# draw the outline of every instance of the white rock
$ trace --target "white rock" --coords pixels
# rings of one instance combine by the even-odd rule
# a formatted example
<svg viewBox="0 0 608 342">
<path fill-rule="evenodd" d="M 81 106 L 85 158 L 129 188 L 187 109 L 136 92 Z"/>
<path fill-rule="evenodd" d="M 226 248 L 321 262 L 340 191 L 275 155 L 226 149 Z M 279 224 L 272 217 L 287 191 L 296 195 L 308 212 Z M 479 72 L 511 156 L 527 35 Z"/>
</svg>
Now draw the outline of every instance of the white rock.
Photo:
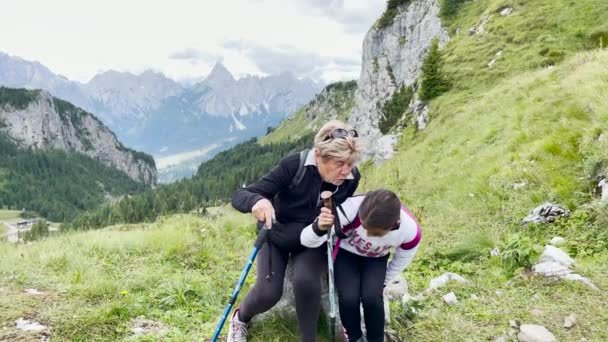
<svg viewBox="0 0 608 342">
<path fill-rule="evenodd" d="M 484 27 L 490 20 L 493 16 L 491 15 L 489 16 L 484 16 L 481 23 L 477 29 L 476 34 L 483 34 L 485 33 L 485 29 Z"/>
<path fill-rule="evenodd" d="M 559 248 L 550 245 L 546 245 L 540 259 L 540 263 L 547 262 L 556 262 L 561 264 L 564 266 L 569 267 L 573 265 L 575 261 L 564 251 Z"/>
<path fill-rule="evenodd" d="M 498 247 L 493 248 L 490 252 L 490 255 L 494 257 L 499 256 L 500 256 L 500 251 Z"/>
<path fill-rule="evenodd" d="M 455 296 L 454 292 L 450 292 L 442 297 L 444 301 L 448 304 L 452 305 L 458 303 L 458 301 L 456 295 Z"/>
<path fill-rule="evenodd" d="M 470 298 L 474 300 L 478 300 L 479 299 L 477 295 L 475 294 L 471 294 Z"/>
<path fill-rule="evenodd" d="M 501 296 L 502 295 L 502 291 L 498 290 L 495 290 L 496 297 L 497 296 Z"/>
<path fill-rule="evenodd" d="M 556 246 L 563 244 L 565 241 L 566 240 L 562 237 L 556 236 L 557 237 L 553 237 L 549 242 L 549 244 Z"/>
<path fill-rule="evenodd" d="M 47 329 L 48 327 L 41 324 L 35 321 L 27 320 L 21 318 L 15 321 L 16 327 L 18 330 L 27 331 L 43 331 Z"/>
<path fill-rule="evenodd" d="M 581 282 L 585 284 L 591 288 L 595 290 L 599 290 L 599 288 L 590 280 L 589 279 L 578 274 L 573 273 L 571 274 L 565 275 L 563 278 L 568 280 Z"/>
<path fill-rule="evenodd" d="M 575 314 L 570 314 L 570 315 L 564 318 L 564 326 L 566 329 L 570 329 L 571 328 L 577 323 L 577 319 Z"/>
<path fill-rule="evenodd" d="M 520 332 L 517 337 L 519 342 L 557 342 L 556 337 L 548 330 L 544 327 L 539 325 L 523 324 L 520 328 Z"/>
<path fill-rule="evenodd" d="M 35 289 L 26 289 L 25 292 L 26 294 L 34 296 L 40 295 L 44 295 L 44 293 L 39 291 Z"/>
<path fill-rule="evenodd" d="M 527 182 L 523 181 L 525 182 L 515 183 L 513 185 L 513 189 L 516 190 L 523 188 L 527 185 Z"/>
<path fill-rule="evenodd" d="M 598 183 L 598 186 L 601 190 L 601 199 L 599 199 L 603 202 L 608 202 L 608 180 L 605 178 Z"/>
<path fill-rule="evenodd" d="M 392 281 L 387 284 L 385 291 L 386 297 L 390 300 L 394 300 L 402 297 L 408 293 L 408 285 L 406 280 L 400 275 Z"/>
<path fill-rule="evenodd" d="M 532 309 L 531 312 L 531 314 L 538 317 L 538 316 L 542 316 L 544 312 L 539 309 Z"/>
<path fill-rule="evenodd" d="M 509 324 L 511 328 L 518 328 L 520 325 L 520 323 L 516 320 L 510 320 Z"/>
<path fill-rule="evenodd" d="M 500 12 L 501 16 L 507 16 L 511 14 L 513 10 L 513 8 L 507 7 L 509 8 L 505 8 Z"/>
<path fill-rule="evenodd" d="M 378 163 L 389 159 L 393 156 L 394 152 L 394 147 L 397 142 L 397 138 L 394 134 L 389 134 L 376 139 L 376 147 L 375 149 L 376 153 L 374 157 L 375 162 Z"/>
<path fill-rule="evenodd" d="M 574 272 L 567 267 L 560 263 L 556 262 L 542 262 L 532 267 L 532 270 L 537 273 L 549 277 L 562 277 L 570 274 Z"/>
<path fill-rule="evenodd" d="M 501 336 L 497 338 L 492 342 L 507 342 L 507 341 L 506 337 L 502 336 Z"/>
<path fill-rule="evenodd" d="M 464 283 L 466 282 L 466 279 L 459 275 L 454 273 L 448 272 L 440 276 L 435 278 L 430 281 L 430 285 L 428 291 L 434 290 L 444 286 L 450 281 L 453 280 L 457 282 Z"/>
</svg>

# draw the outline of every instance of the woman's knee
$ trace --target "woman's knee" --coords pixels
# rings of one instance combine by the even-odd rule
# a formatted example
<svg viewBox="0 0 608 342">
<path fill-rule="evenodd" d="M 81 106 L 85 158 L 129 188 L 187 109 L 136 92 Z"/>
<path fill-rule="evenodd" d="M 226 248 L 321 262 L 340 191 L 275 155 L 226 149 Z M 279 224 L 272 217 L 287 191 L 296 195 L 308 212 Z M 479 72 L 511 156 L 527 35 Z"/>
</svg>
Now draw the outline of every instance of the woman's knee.
<svg viewBox="0 0 608 342">
<path fill-rule="evenodd" d="M 272 306 L 276 304 L 280 299 L 282 297 L 283 285 L 276 282 L 270 282 L 262 285 L 259 289 L 257 293 L 258 301 L 266 304 Z"/>
<path fill-rule="evenodd" d="M 321 284 L 320 277 L 314 275 L 302 273 L 295 273 L 293 278 L 294 286 L 295 291 L 299 293 L 304 294 L 311 296 L 318 295 L 320 296 L 321 290 Z"/>
</svg>

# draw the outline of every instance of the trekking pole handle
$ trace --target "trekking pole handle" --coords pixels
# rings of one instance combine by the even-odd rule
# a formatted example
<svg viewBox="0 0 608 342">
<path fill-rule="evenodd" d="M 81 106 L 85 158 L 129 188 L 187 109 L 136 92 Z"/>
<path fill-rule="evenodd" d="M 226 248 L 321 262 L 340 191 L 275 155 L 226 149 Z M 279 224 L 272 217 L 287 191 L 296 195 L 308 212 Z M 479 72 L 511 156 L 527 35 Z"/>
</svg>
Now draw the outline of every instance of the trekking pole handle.
<svg viewBox="0 0 608 342">
<path fill-rule="evenodd" d="M 324 191 L 320 194 L 322 201 L 323 199 L 324 207 L 330 209 L 332 209 L 332 199 L 331 197 L 333 193 L 330 191 Z"/>
<path fill-rule="evenodd" d="M 268 238 L 268 234 L 270 230 L 265 226 L 263 226 L 260 230 L 257 237 L 256 242 L 255 240 L 254 246 L 258 249 L 260 249 L 262 245 L 266 240 Z"/>
</svg>

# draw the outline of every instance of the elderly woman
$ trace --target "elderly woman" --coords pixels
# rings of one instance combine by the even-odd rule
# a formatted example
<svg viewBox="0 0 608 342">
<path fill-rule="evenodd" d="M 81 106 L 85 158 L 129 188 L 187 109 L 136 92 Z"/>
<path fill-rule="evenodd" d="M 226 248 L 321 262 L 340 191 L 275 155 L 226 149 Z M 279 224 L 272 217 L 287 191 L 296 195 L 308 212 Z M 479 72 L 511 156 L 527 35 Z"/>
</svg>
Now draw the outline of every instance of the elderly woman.
<svg viewBox="0 0 608 342">
<path fill-rule="evenodd" d="M 275 168 L 256 182 L 235 192 L 232 199 L 232 205 L 241 212 L 251 212 L 258 221 L 258 229 L 264 225 L 271 228 L 268 243 L 264 244 L 257 257 L 257 275 L 256 282 L 232 316 L 227 341 L 239 342 L 246 341 L 247 333 L 247 324 L 254 316 L 272 308 L 281 298 L 286 267 L 290 256 L 294 264 L 294 286 L 297 314 L 303 342 L 316 341 L 317 320 L 320 311 L 321 285 L 320 277 L 326 263 L 325 247 L 307 248 L 300 244 L 300 235 L 303 229 L 314 221 L 319 214 L 321 206 L 320 193 L 327 190 L 333 192 L 333 199 L 336 204 L 340 204 L 355 193 L 360 177 L 354 165 L 359 161 L 361 154 L 356 131 L 346 124 L 334 120 L 325 124 L 315 136 L 314 147 L 306 154 L 303 166 L 301 166 L 300 153 L 290 155 L 281 160 Z M 301 167 L 305 168 L 302 178 L 294 182 L 296 175 Z"/>
</svg>

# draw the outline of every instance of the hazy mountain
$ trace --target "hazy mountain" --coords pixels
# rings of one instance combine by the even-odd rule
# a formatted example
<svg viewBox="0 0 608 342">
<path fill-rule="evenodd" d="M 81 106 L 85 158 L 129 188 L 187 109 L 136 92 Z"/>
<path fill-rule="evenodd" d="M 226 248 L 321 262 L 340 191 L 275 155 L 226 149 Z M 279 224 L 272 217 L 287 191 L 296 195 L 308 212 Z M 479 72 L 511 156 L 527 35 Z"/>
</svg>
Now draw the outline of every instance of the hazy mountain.
<svg viewBox="0 0 608 342">
<path fill-rule="evenodd" d="M 126 144 L 155 155 L 167 155 L 199 149 L 219 141 L 241 141 L 250 137 L 263 134 L 269 126 L 273 126 L 313 98 L 323 86 L 309 79 L 298 80 L 291 72 L 265 77 L 247 76 L 237 80 L 223 64 L 217 63 L 206 78 L 190 86 L 179 83 L 157 72 L 149 71 L 136 75 L 127 72 L 107 71 L 97 75 L 84 84 L 57 75 L 41 64 L 0 53 L 0 85 L 46 90 L 55 96 L 65 99 L 95 114 L 117 134 Z"/>
</svg>

